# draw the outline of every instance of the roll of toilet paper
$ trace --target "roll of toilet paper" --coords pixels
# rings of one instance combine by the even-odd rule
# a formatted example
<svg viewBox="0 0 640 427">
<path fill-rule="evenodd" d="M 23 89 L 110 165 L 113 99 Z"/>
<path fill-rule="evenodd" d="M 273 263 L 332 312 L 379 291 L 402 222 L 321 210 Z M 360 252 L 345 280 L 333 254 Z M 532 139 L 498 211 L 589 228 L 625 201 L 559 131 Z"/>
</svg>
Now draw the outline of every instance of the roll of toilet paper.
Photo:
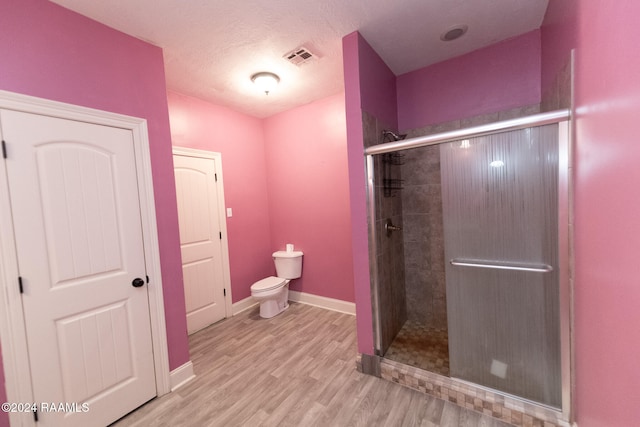
<svg viewBox="0 0 640 427">
<path fill-rule="evenodd" d="M 294 250 L 294 245 L 292 244 L 286 244 L 286 252 L 293 252 Z"/>
</svg>

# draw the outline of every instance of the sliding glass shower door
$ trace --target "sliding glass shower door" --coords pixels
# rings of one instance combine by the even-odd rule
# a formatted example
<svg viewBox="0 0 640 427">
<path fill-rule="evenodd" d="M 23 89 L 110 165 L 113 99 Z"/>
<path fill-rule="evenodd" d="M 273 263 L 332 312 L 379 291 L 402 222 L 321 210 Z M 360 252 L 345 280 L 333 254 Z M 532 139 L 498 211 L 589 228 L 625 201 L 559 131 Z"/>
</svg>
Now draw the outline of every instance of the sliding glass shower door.
<svg viewBox="0 0 640 427">
<path fill-rule="evenodd" d="M 450 362 L 451 376 L 557 408 L 562 407 L 560 341 L 558 245 L 558 124 L 497 134 L 444 144 L 440 147 L 443 203 Z"/>
</svg>

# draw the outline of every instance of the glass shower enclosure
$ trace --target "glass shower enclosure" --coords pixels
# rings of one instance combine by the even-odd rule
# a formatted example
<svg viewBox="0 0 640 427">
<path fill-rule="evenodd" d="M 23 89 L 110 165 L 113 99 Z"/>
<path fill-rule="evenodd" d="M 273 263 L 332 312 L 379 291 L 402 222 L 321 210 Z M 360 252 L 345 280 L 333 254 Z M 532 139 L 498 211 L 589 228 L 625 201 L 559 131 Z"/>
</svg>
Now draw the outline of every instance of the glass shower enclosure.
<svg viewBox="0 0 640 427">
<path fill-rule="evenodd" d="M 476 135 L 457 131 L 368 148 L 369 202 L 380 207 L 383 193 L 376 190 L 376 173 L 372 170 L 381 162 L 372 158 L 383 153 L 399 153 L 424 147 L 439 149 L 441 201 L 446 291 L 446 317 L 448 340 L 450 377 L 562 411 L 569 410 L 568 312 L 568 124 L 551 119 L 529 127 L 515 120 L 510 123 L 479 127 Z M 408 302 L 387 298 L 379 291 L 385 287 L 404 286 L 406 270 L 396 283 L 383 285 L 390 278 L 377 275 L 387 261 L 384 257 L 376 257 L 372 271 L 372 288 L 377 347 L 380 357 L 384 355 L 396 330 L 388 330 L 399 320 L 389 321 L 399 310 L 388 305 Z M 381 245 L 385 218 L 380 218 L 381 209 L 370 209 L 370 233 L 375 247 Z M 393 222 L 402 224 L 402 218 L 395 218 Z M 374 252 L 383 253 L 378 247 Z"/>
</svg>

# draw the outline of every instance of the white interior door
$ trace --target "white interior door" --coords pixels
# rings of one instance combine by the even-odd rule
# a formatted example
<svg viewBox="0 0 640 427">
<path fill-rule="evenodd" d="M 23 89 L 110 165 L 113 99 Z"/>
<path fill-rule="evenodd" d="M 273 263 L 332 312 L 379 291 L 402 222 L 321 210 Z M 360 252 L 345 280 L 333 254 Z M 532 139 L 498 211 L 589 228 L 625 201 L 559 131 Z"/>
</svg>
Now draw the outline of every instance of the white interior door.
<svg viewBox="0 0 640 427">
<path fill-rule="evenodd" d="M 220 222 L 224 220 L 220 213 L 225 208 L 216 180 L 219 167 L 215 158 L 198 157 L 194 155 L 174 154 L 174 163 L 184 283 L 187 318 L 187 327 L 190 334 L 214 323 L 226 317 L 225 284 L 224 273 L 222 227 Z"/>
<path fill-rule="evenodd" d="M 0 113 L 1 130 L 9 155 L 6 161 L 19 271 L 23 288 L 22 296 L 34 401 L 88 405 L 88 412 L 39 412 L 39 425 L 64 426 L 107 425 L 157 395 L 156 389 L 146 280 L 138 287 L 131 286 L 134 278 L 146 279 L 144 253 L 132 131 L 117 128 L 2 109 Z"/>
</svg>

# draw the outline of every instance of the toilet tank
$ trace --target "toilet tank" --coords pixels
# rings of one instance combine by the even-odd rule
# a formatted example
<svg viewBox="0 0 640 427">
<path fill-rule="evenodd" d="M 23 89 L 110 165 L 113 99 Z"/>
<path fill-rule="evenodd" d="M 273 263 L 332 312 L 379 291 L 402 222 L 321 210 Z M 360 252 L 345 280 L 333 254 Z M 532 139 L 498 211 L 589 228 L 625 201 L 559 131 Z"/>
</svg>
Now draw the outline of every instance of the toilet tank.
<svg viewBox="0 0 640 427">
<path fill-rule="evenodd" d="M 293 251 L 289 252 L 285 251 L 278 251 L 273 253 L 273 259 L 275 264 L 277 277 L 287 279 L 295 279 L 301 277 L 302 262 L 303 252 L 299 251 Z"/>
</svg>

